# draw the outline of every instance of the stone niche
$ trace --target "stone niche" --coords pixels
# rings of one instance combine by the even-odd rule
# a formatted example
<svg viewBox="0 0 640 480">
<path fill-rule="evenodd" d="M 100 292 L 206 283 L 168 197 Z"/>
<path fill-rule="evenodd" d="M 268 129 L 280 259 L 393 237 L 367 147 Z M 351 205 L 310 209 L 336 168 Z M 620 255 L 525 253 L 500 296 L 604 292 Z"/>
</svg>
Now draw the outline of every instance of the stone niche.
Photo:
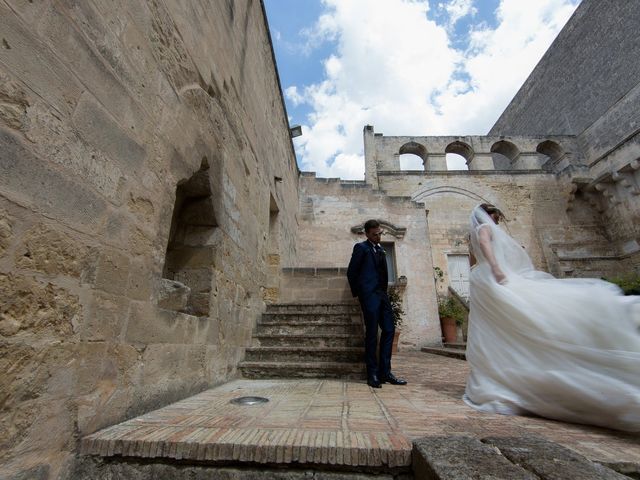
<svg viewBox="0 0 640 480">
<path fill-rule="evenodd" d="M 176 196 L 164 266 L 159 306 L 165 309 L 177 311 L 197 316 L 208 316 L 212 280 L 215 245 L 211 243 L 217 224 L 212 201 L 212 193 L 207 160 L 204 156 L 199 170 L 189 179 L 178 183 L 176 190 Z"/>
</svg>

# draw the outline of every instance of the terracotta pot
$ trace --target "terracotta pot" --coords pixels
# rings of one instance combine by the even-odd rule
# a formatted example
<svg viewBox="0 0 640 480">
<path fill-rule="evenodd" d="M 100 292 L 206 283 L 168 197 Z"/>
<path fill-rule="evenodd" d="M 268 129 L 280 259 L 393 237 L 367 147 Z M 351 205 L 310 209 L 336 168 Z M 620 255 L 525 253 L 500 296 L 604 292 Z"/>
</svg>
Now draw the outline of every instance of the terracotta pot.
<svg viewBox="0 0 640 480">
<path fill-rule="evenodd" d="M 400 333 L 401 333 L 400 330 L 396 329 L 394 332 L 394 335 L 392 345 L 392 355 L 396 354 L 398 350 L 398 344 Z"/>
<path fill-rule="evenodd" d="M 445 317 L 440 319 L 441 327 L 443 338 L 443 343 L 455 343 L 457 339 L 457 327 L 455 319 L 450 317 Z"/>
</svg>

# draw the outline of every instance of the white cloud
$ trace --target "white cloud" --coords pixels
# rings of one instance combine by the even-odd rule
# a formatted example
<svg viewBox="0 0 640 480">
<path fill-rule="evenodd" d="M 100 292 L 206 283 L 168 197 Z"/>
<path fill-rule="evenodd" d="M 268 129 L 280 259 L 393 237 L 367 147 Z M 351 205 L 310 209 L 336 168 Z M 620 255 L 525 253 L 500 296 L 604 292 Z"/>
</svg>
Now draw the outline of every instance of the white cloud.
<svg viewBox="0 0 640 480">
<path fill-rule="evenodd" d="M 429 2 L 416 0 L 388 0 L 377 2 L 366 0 L 324 0 L 327 10 L 308 36 L 315 42 L 325 39 L 335 40 L 338 48 L 324 62 L 325 80 L 299 89 L 294 86 L 286 90 L 287 97 L 296 105 L 307 103 L 312 109 L 303 136 L 295 140 L 302 170 L 316 171 L 319 176 L 364 179 L 362 130 L 365 124 L 375 125 L 375 131 L 390 135 L 457 135 L 486 133 L 504 109 L 575 8 L 576 0 L 539 0 L 532 2 L 517 0 L 501 0 L 497 14 L 498 26 L 494 29 L 478 28 L 472 32 L 469 49 L 463 52 L 452 47 L 448 31 L 452 19 L 474 14 L 472 0 L 453 0 L 443 5 L 449 12 L 449 25 L 440 25 L 429 19 Z"/>
<path fill-rule="evenodd" d="M 305 101 L 304 97 L 299 94 L 296 86 L 291 86 L 287 88 L 286 88 L 284 93 L 285 97 L 291 101 L 294 106 L 296 106 L 300 104 L 305 102 Z"/>
<path fill-rule="evenodd" d="M 453 0 L 446 3 L 439 3 L 438 7 L 445 10 L 449 16 L 448 26 L 453 27 L 460 19 L 468 15 L 475 15 L 478 9 L 473 6 L 474 0 Z"/>
</svg>

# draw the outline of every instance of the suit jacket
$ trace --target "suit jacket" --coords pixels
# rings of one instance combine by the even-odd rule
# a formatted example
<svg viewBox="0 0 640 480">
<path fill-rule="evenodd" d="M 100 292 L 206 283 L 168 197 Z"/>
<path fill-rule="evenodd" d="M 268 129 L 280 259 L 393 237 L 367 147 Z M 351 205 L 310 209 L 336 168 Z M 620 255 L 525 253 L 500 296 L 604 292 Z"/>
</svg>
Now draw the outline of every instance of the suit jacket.
<svg viewBox="0 0 640 480">
<path fill-rule="evenodd" d="M 388 275 L 386 265 L 386 260 L 383 254 L 376 254 L 372 243 L 367 240 L 354 245 L 352 256 L 347 271 L 347 276 L 351 290 L 353 296 L 362 298 L 377 292 L 387 292 Z"/>
</svg>

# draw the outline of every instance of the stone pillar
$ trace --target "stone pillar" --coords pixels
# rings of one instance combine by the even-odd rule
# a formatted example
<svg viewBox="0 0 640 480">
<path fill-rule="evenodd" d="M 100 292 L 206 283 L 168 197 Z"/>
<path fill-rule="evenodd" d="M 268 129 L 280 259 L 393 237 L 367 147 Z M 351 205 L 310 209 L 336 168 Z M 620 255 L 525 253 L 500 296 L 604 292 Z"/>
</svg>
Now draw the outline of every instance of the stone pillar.
<svg viewBox="0 0 640 480">
<path fill-rule="evenodd" d="M 377 156 L 375 144 L 374 127 L 371 125 L 366 125 L 363 130 L 365 163 L 365 183 L 369 185 L 374 189 L 378 189 L 379 187 L 377 172 Z"/>
</svg>

